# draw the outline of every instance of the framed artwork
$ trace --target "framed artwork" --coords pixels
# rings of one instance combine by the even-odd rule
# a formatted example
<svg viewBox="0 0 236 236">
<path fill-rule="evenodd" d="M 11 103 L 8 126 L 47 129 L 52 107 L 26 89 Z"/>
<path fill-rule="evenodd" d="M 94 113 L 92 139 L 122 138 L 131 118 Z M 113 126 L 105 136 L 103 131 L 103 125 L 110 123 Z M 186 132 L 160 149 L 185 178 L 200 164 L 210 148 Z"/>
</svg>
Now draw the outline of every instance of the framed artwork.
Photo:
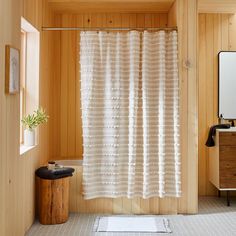
<svg viewBox="0 0 236 236">
<path fill-rule="evenodd" d="M 6 94 L 15 94 L 19 92 L 20 88 L 20 50 L 10 46 L 11 45 L 6 45 L 5 52 L 5 90 Z"/>
</svg>

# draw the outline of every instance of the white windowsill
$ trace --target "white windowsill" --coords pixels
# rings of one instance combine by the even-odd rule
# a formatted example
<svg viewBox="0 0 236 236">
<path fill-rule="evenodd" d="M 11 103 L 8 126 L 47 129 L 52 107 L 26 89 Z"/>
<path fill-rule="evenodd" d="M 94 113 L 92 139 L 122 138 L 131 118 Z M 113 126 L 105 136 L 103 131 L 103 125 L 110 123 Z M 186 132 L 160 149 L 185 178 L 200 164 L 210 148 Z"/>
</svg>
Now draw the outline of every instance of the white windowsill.
<svg viewBox="0 0 236 236">
<path fill-rule="evenodd" d="M 38 145 L 30 146 L 24 146 L 22 143 L 20 146 L 20 156 L 33 149 Z"/>
</svg>

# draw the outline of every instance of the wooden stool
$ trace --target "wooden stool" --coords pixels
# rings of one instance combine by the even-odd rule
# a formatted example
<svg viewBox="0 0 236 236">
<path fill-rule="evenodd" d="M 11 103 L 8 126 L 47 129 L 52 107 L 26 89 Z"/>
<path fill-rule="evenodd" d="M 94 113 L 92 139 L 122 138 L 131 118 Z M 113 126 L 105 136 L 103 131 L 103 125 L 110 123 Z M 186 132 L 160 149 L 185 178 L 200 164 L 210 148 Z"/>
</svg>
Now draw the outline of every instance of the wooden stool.
<svg viewBox="0 0 236 236">
<path fill-rule="evenodd" d="M 37 205 L 39 217 L 39 220 L 41 224 L 49 225 L 54 224 L 60 224 L 65 222 L 68 220 L 69 210 L 69 177 L 62 178 L 53 180 L 38 178 L 40 177 L 36 177 L 36 181 L 37 193 L 36 192 L 37 200 Z"/>
</svg>

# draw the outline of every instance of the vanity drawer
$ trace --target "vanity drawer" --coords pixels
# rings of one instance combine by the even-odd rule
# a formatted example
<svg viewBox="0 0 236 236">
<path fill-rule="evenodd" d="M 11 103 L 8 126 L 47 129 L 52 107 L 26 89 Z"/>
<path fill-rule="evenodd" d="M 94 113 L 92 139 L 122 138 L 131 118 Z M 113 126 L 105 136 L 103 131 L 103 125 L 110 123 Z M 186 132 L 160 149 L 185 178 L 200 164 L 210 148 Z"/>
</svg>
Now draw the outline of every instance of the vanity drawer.
<svg viewBox="0 0 236 236">
<path fill-rule="evenodd" d="M 236 146 L 220 146 L 219 149 L 219 168 L 220 184 L 220 188 L 236 188 Z"/>
<path fill-rule="evenodd" d="M 236 176 L 235 176 L 232 174 L 231 176 L 227 176 L 227 177 L 220 176 L 220 188 L 236 188 Z"/>
<path fill-rule="evenodd" d="M 220 132 L 219 135 L 219 145 L 222 146 L 236 146 L 236 132 Z"/>
<path fill-rule="evenodd" d="M 220 146 L 219 148 L 219 152 L 220 162 L 222 162 L 229 161 L 231 165 L 236 164 L 236 146 Z"/>
</svg>

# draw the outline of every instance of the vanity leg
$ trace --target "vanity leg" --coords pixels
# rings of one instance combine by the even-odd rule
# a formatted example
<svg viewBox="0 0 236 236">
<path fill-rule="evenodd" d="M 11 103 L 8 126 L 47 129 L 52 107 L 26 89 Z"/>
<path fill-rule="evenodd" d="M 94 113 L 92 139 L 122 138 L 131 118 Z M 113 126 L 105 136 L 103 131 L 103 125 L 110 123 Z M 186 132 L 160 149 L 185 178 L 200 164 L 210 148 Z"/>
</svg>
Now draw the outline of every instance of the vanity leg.
<svg viewBox="0 0 236 236">
<path fill-rule="evenodd" d="M 221 192 L 222 191 L 218 190 L 218 195 L 219 199 L 221 196 Z"/>
<path fill-rule="evenodd" d="M 227 191 L 227 206 L 230 206 L 230 191 Z"/>
</svg>

